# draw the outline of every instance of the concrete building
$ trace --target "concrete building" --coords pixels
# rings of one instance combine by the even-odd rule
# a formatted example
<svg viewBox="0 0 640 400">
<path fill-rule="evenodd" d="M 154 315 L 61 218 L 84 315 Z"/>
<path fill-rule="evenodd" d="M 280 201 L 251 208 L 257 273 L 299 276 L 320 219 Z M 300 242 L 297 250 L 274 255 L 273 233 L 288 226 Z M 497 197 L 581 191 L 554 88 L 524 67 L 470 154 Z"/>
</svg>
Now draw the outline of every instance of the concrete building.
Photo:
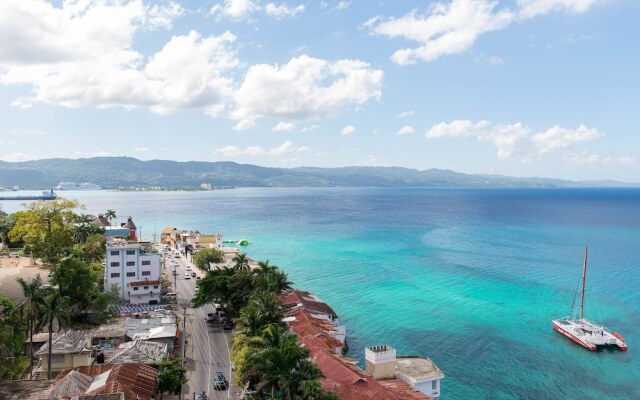
<svg viewBox="0 0 640 400">
<path fill-rule="evenodd" d="M 106 254 L 105 281 L 104 290 L 108 291 L 114 285 L 119 288 L 119 295 L 122 300 L 135 304 L 160 304 L 161 293 L 160 254 L 146 250 L 139 244 L 114 239 L 107 242 Z"/>
<path fill-rule="evenodd" d="M 396 356 L 396 350 L 390 346 L 386 345 L 368 347 L 365 350 L 366 372 L 385 386 L 385 382 L 389 382 L 389 386 L 396 386 L 394 380 L 399 380 L 409 385 L 414 389 L 426 395 L 430 398 L 435 398 L 440 396 L 440 381 L 444 378 L 444 374 L 428 357 L 414 356 Z"/>
<path fill-rule="evenodd" d="M 65 369 L 91 365 L 92 361 L 91 354 L 91 331 L 80 331 L 70 330 L 70 331 L 55 333 L 52 338 L 51 367 L 52 373 L 55 374 Z M 47 341 L 35 354 L 37 357 L 41 357 L 41 374 L 46 376 L 48 365 L 48 351 L 49 347 Z"/>
</svg>

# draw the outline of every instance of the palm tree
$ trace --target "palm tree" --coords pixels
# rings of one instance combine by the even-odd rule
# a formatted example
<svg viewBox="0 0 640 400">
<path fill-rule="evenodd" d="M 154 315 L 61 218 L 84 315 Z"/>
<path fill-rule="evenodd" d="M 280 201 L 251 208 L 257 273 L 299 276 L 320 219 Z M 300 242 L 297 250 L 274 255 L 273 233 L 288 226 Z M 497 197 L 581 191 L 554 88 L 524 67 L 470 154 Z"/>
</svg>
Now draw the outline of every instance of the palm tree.
<svg viewBox="0 0 640 400">
<path fill-rule="evenodd" d="M 42 281 L 39 274 L 27 281 L 22 278 L 16 278 L 22 290 L 25 299 L 23 303 L 28 305 L 29 310 L 29 314 L 27 326 L 29 337 L 29 353 L 30 357 L 29 360 L 30 374 L 33 375 L 33 335 L 38 315 L 38 305 L 42 298 Z"/>
<path fill-rule="evenodd" d="M 109 221 L 110 226 L 111 224 L 112 219 L 117 218 L 116 213 L 114 210 L 110 209 L 108 209 L 105 214 L 105 216 Z"/>
<path fill-rule="evenodd" d="M 47 368 L 48 378 L 50 381 L 52 374 L 51 367 L 53 326 L 56 321 L 60 327 L 69 320 L 70 307 L 68 297 L 62 296 L 56 290 L 50 297 L 42 299 L 40 303 L 42 309 L 45 315 L 45 319 L 48 323 L 48 359 Z"/>
<path fill-rule="evenodd" d="M 234 269 L 239 270 L 248 270 L 250 269 L 249 265 L 249 261 L 246 253 L 239 253 L 233 258 L 234 264 Z"/>
<path fill-rule="evenodd" d="M 291 399 L 295 398 L 301 381 L 320 378 L 321 374 L 317 367 L 315 370 L 308 364 L 312 362 L 308 358 L 309 351 L 299 346 L 297 336 L 288 336 L 284 330 L 274 325 L 270 325 L 265 329 L 263 339 L 265 345 L 250 355 L 249 360 L 259 377 L 259 387 L 271 387 L 271 397 L 275 398 L 276 390 L 284 391 L 285 398 Z"/>
<path fill-rule="evenodd" d="M 238 332 L 247 336 L 255 336 L 259 335 L 261 331 L 264 327 L 263 320 L 261 315 L 257 308 L 253 306 L 247 306 L 242 309 L 239 317 L 234 320 L 238 329 Z"/>
<path fill-rule="evenodd" d="M 270 324 L 283 325 L 284 312 L 276 297 L 273 293 L 266 291 L 258 291 L 253 294 L 249 300 L 250 307 L 255 308 L 264 327 Z"/>
<path fill-rule="evenodd" d="M 77 215 L 75 222 L 80 225 L 77 225 L 74 230 L 74 238 L 78 244 L 83 244 L 90 233 L 89 225 L 93 223 L 92 219 L 88 215 L 84 214 Z"/>
</svg>

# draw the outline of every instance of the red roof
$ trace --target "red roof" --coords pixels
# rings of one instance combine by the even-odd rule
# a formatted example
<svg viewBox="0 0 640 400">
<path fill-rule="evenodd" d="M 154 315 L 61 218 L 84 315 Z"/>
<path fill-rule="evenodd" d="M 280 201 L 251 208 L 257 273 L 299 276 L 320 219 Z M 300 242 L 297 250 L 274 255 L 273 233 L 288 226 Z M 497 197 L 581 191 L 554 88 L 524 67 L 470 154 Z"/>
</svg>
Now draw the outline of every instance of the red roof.
<svg viewBox="0 0 640 400">
<path fill-rule="evenodd" d="M 156 384 L 157 370 L 153 367 L 142 364 L 102 364 L 100 365 L 84 366 L 66 370 L 59 374 L 54 387 L 62 382 L 62 379 L 73 370 L 89 376 L 94 377 L 108 371 L 111 371 L 105 383 L 92 391 L 84 394 L 87 395 L 93 395 L 124 392 L 125 400 L 146 400 L 151 399 L 156 390 Z"/>
<path fill-rule="evenodd" d="M 334 318 L 338 316 L 331 307 L 324 303 L 316 300 L 313 294 L 304 291 L 292 290 L 285 293 L 279 296 L 279 300 L 285 309 L 290 309 L 299 305 L 300 303 L 307 311 L 323 313 L 330 315 Z"/>
<path fill-rule="evenodd" d="M 329 391 L 337 393 L 342 400 L 397 400 L 404 399 L 417 400 L 430 399 L 426 395 L 416 390 L 408 384 L 398 379 L 384 380 L 378 381 L 356 366 L 343 361 L 335 352 L 335 348 L 344 348 L 344 344 L 331 334 L 336 329 L 330 320 L 314 317 L 318 312 L 335 316 L 335 312 L 327 304 L 314 300 L 312 293 L 300 291 L 289 291 L 279 296 L 279 300 L 285 309 L 288 317 L 295 317 L 295 320 L 287 322 L 289 328 L 299 336 L 301 344 L 310 351 L 310 356 L 318 366 L 325 376 L 320 382 L 323 389 Z"/>
</svg>

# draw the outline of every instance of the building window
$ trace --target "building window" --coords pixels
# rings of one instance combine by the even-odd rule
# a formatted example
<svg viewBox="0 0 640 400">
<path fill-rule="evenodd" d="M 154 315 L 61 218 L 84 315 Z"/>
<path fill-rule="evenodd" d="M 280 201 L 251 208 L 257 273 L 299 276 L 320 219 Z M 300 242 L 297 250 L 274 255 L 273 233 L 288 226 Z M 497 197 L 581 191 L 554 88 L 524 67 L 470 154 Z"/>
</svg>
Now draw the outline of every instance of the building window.
<svg viewBox="0 0 640 400">
<path fill-rule="evenodd" d="M 153 287 L 154 289 L 158 289 L 160 287 L 158 285 L 154 285 Z"/>
<path fill-rule="evenodd" d="M 110 255 L 113 256 L 117 256 L 121 253 L 118 251 L 110 251 Z"/>
<path fill-rule="evenodd" d="M 57 364 L 66 362 L 65 361 L 65 355 L 63 354 L 52 354 L 51 356 L 51 360 L 52 364 Z"/>
<path fill-rule="evenodd" d="M 138 291 L 139 289 L 140 288 L 136 286 L 132 289 L 135 291 Z"/>
<path fill-rule="evenodd" d="M 142 271 L 142 276 L 150 276 L 151 272 L 152 271 Z"/>
<path fill-rule="evenodd" d="M 435 381 L 432 381 L 432 389 L 434 392 L 437 388 L 437 381 L 433 380 Z"/>
<path fill-rule="evenodd" d="M 144 290 L 148 290 L 150 288 L 148 286 L 144 286 Z"/>
<path fill-rule="evenodd" d="M 126 253 L 128 255 L 135 255 L 135 250 L 127 250 Z"/>
<path fill-rule="evenodd" d="M 120 265 L 120 263 L 118 262 L 111 262 L 111 267 L 119 267 Z"/>
<path fill-rule="evenodd" d="M 128 277 L 135 277 L 135 272 L 127 272 L 126 275 Z"/>
<path fill-rule="evenodd" d="M 111 273 L 111 278 L 118 278 L 120 277 L 120 273 Z"/>
<path fill-rule="evenodd" d="M 135 266 L 135 261 L 127 261 L 126 264 L 126 266 Z"/>
<path fill-rule="evenodd" d="M 149 266 L 151 264 L 149 260 L 143 260 L 141 263 L 141 265 L 145 266 Z"/>
</svg>

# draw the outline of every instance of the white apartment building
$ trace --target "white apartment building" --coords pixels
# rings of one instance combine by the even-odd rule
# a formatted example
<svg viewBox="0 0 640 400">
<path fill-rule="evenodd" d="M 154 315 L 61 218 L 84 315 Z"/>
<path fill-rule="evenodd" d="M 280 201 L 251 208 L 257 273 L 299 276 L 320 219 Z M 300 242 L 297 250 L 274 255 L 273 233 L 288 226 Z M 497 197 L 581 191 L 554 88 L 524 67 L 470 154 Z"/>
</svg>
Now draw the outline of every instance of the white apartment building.
<svg viewBox="0 0 640 400">
<path fill-rule="evenodd" d="M 114 284 L 118 286 L 121 300 L 134 304 L 160 304 L 161 293 L 160 254 L 145 250 L 141 245 L 136 243 L 132 244 L 122 241 L 113 240 L 107 243 L 106 252 L 105 281 L 104 290 L 108 291 Z"/>
</svg>

